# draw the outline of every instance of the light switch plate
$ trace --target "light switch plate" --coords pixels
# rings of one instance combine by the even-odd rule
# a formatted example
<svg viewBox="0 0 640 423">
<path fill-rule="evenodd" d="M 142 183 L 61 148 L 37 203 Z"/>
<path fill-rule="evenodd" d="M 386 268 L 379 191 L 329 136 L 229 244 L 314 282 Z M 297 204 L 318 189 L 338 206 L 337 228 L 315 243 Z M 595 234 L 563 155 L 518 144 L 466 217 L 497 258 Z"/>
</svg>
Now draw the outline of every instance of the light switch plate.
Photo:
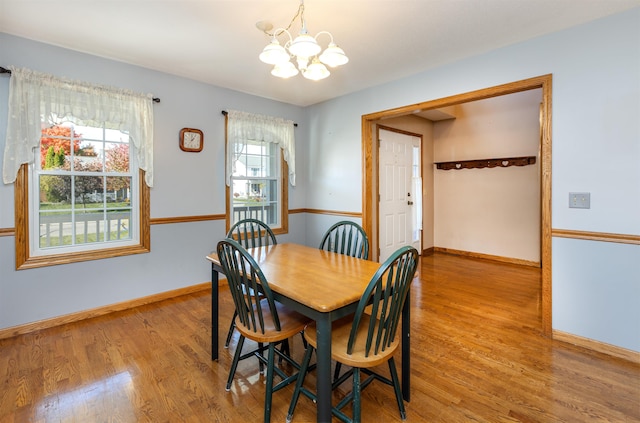
<svg viewBox="0 0 640 423">
<path fill-rule="evenodd" d="M 573 192 L 569 194 L 569 208 L 573 208 L 590 209 L 590 193 L 581 192 L 581 193 Z"/>
</svg>

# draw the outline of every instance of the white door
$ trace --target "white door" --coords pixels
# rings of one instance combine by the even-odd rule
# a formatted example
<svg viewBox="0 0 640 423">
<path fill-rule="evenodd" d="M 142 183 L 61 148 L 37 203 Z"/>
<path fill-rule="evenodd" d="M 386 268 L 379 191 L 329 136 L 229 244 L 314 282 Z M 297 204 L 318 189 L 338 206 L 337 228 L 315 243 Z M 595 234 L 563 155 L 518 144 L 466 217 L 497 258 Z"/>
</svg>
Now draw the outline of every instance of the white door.
<svg viewBox="0 0 640 423">
<path fill-rule="evenodd" d="M 378 221 L 379 229 L 379 246 L 380 250 L 379 261 L 382 262 L 400 247 L 407 245 L 414 246 L 420 253 L 421 249 L 422 210 L 420 162 L 420 138 L 402 133 L 380 129 L 379 134 L 379 217 Z"/>
</svg>

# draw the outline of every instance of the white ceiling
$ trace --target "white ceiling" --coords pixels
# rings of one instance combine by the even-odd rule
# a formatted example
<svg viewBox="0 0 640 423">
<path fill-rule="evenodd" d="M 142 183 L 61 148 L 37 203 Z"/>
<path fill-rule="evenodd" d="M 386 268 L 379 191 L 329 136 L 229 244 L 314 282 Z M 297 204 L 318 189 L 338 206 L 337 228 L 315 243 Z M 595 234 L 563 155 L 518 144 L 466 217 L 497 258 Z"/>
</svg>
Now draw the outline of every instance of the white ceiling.
<svg viewBox="0 0 640 423">
<path fill-rule="evenodd" d="M 299 0 L 0 0 L 0 32 L 11 34 L 252 94 L 301 106 L 306 106 L 423 71 L 441 65 L 639 6 L 640 0 L 305 0 L 305 17 L 310 35 L 326 29 L 349 57 L 349 63 L 332 71 L 330 78 L 313 82 L 299 75 L 287 81 L 270 76 L 270 66 L 258 61 L 258 55 L 270 39 L 254 26 L 259 21 L 269 21 L 276 27 L 287 26 L 298 9 Z M 297 21 L 292 28 L 294 37 L 299 29 Z M 320 38 L 320 43 L 326 46 L 326 39 Z M 0 63 L 4 68 L 13 63 Z"/>
</svg>

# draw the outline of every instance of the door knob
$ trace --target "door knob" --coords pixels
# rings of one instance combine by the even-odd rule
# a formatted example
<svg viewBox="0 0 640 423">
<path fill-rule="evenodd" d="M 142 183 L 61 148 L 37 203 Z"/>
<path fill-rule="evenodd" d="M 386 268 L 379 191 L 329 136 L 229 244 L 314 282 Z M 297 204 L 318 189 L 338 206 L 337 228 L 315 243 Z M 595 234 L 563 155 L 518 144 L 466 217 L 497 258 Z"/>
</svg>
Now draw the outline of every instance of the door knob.
<svg viewBox="0 0 640 423">
<path fill-rule="evenodd" d="M 409 205 L 413 205 L 413 202 L 412 201 L 408 201 L 407 204 Z"/>
</svg>

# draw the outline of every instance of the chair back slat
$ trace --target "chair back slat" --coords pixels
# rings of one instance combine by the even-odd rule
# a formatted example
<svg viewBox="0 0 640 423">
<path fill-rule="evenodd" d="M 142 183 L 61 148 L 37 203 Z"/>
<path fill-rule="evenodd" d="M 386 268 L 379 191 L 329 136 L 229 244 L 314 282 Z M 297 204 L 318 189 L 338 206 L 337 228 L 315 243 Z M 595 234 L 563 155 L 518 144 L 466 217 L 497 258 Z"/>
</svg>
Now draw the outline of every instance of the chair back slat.
<svg viewBox="0 0 640 423">
<path fill-rule="evenodd" d="M 326 232 L 323 237 L 319 247 L 321 249 L 347 255 L 354 257 L 367 259 L 369 254 L 369 243 L 367 235 L 362 228 L 357 223 L 349 221 L 340 221 L 330 227 Z"/>
<path fill-rule="evenodd" d="M 417 268 L 418 260 L 418 253 L 416 249 L 406 245 L 393 253 L 379 268 L 369 283 L 360 300 L 355 313 L 346 352 L 351 355 L 359 332 L 359 328 L 365 314 L 369 315 L 369 324 L 366 332 L 365 349 L 365 356 L 374 355 L 386 350 L 394 341 L 397 334 L 397 330 L 404 304 Z"/>
<path fill-rule="evenodd" d="M 231 227 L 226 236 L 228 238 L 232 238 L 239 242 L 244 248 L 253 248 L 278 244 L 276 238 L 273 232 L 268 225 L 261 221 L 256 219 L 244 219 L 237 222 Z"/>
<path fill-rule="evenodd" d="M 272 318 L 275 329 L 280 330 L 280 323 L 272 293 L 269 287 L 267 280 L 259 266 L 250 254 L 235 240 L 228 238 L 217 243 L 217 254 L 227 280 L 237 313 L 238 319 L 244 326 L 257 333 L 265 334 L 265 314 L 268 309 Z"/>
</svg>

